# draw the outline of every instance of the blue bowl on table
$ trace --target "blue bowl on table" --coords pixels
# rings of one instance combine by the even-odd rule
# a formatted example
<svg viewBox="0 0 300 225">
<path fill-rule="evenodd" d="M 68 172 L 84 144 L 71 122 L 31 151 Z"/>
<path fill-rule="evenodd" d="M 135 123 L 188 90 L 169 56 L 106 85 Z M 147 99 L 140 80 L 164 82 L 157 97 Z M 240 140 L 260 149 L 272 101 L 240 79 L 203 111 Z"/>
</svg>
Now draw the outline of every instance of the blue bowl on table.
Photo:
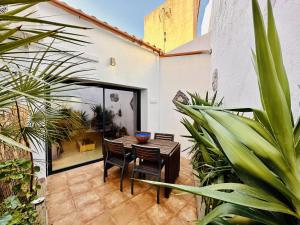
<svg viewBox="0 0 300 225">
<path fill-rule="evenodd" d="M 150 139 L 151 135 L 151 133 L 147 133 L 139 132 L 141 133 L 136 133 L 135 136 L 139 144 L 141 144 L 145 143 Z"/>
</svg>

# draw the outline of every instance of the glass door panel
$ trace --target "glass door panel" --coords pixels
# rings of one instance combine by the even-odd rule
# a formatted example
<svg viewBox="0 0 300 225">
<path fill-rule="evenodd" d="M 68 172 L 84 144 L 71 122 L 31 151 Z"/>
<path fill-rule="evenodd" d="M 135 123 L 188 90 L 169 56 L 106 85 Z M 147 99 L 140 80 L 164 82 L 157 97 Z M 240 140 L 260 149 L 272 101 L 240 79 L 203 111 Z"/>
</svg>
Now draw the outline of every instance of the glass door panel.
<svg viewBox="0 0 300 225">
<path fill-rule="evenodd" d="M 70 91 L 62 93 L 67 96 L 70 96 L 64 104 L 63 109 L 66 113 L 66 119 L 61 122 L 61 136 L 65 135 L 65 138 L 53 142 L 51 147 L 52 165 L 52 171 L 59 170 L 99 159 L 103 157 L 102 150 L 103 126 L 102 127 L 103 114 L 100 113 L 103 111 L 103 88 L 91 86 L 86 86 L 74 85 Z M 68 115 L 71 114 L 80 117 L 80 124 L 72 120 L 68 120 Z M 67 136 L 64 132 L 68 132 Z"/>
<path fill-rule="evenodd" d="M 130 135 L 134 135 L 137 128 L 137 93 L 133 91 L 128 91 L 113 89 L 104 89 L 104 95 L 105 117 L 105 138 L 111 139 L 115 139 L 123 136 Z"/>
<path fill-rule="evenodd" d="M 95 161 L 103 158 L 103 138 L 114 139 L 128 135 L 134 135 L 138 126 L 138 91 L 130 91 L 124 90 L 103 88 L 98 86 L 92 86 L 74 85 L 69 89 L 73 89 L 60 94 L 67 96 L 73 96 L 67 98 L 61 110 L 66 114 L 63 120 L 59 122 L 59 128 L 56 134 L 61 137 L 59 140 L 52 140 L 48 157 L 49 162 L 48 166 L 50 174 L 56 171 L 58 172 L 62 170 L 79 166 L 83 164 Z M 81 118 L 80 126 L 73 124 L 75 122 L 67 118 L 72 114 Z"/>
</svg>

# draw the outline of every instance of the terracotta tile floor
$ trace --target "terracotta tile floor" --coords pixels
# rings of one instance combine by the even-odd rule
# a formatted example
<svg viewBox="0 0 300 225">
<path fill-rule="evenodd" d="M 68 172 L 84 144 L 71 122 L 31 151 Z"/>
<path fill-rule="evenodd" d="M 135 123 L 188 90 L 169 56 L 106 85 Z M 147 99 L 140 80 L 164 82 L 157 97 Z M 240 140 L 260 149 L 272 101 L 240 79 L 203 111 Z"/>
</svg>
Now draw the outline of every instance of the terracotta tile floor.
<svg viewBox="0 0 300 225">
<path fill-rule="evenodd" d="M 119 192 L 119 169 L 113 168 L 109 170 L 107 182 L 103 184 L 103 162 L 100 162 L 47 177 L 47 207 L 49 224 L 54 225 L 147 225 L 157 225 L 161 224 L 172 225 L 183 225 L 192 224 L 196 217 L 196 200 L 194 196 L 189 194 L 180 195 L 176 195 L 177 191 L 172 191 L 170 198 L 166 199 L 163 195 L 163 189 L 161 192 L 161 203 L 156 205 L 156 189 L 146 184 L 135 182 L 135 191 L 134 195 L 130 195 L 130 182 L 128 175 L 124 180 L 124 192 Z M 191 168 L 188 160 L 182 158 L 180 175 L 177 180 L 177 183 L 191 185 L 193 184 Z"/>
</svg>

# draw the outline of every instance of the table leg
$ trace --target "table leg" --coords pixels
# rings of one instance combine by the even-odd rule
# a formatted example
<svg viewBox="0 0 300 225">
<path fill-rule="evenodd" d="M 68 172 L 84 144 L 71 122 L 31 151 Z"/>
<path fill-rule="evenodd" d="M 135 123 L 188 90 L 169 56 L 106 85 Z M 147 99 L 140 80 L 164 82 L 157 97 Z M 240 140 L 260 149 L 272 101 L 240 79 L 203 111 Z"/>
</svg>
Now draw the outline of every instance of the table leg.
<svg viewBox="0 0 300 225">
<path fill-rule="evenodd" d="M 179 144 L 169 157 L 166 158 L 165 165 L 165 182 L 168 183 L 175 183 L 176 179 L 179 175 L 180 167 L 180 146 Z M 170 188 L 165 188 L 165 192 L 164 194 L 166 198 L 168 198 L 170 194 L 171 190 Z"/>
</svg>

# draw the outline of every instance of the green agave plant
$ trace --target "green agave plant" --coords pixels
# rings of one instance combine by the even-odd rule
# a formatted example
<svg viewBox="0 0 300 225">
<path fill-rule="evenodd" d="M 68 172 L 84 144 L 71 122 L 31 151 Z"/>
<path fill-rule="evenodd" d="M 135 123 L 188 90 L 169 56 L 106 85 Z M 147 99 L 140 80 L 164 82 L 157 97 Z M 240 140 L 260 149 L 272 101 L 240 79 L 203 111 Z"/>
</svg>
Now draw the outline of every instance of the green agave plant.
<svg viewBox="0 0 300 225">
<path fill-rule="evenodd" d="M 219 176 L 212 171 L 223 164 L 228 164 L 222 162 L 227 161 L 223 154 L 218 148 L 215 144 L 212 138 L 208 132 L 196 123 L 191 123 L 187 118 L 183 118 L 181 122 L 189 132 L 192 135 L 184 137 L 189 138 L 193 145 L 189 149 L 189 154 L 192 155 L 192 161 L 193 169 L 198 172 L 198 176 L 201 180 L 202 185 L 209 183 L 212 178 Z M 210 102 L 207 91 L 205 99 L 201 98 L 200 94 L 194 93 L 188 93 L 192 102 L 188 104 L 196 106 L 219 106 L 222 104 L 222 100 L 218 102 L 214 102 L 216 101 L 217 91 Z M 184 113 L 179 106 L 178 108 L 178 112 Z"/>
<path fill-rule="evenodd" d="M 212 184 L 222 183 L 227 182 L 234 182 L 238 181 L 238 179 L 226 157 L 214 142 L 213 137 L 204 129 L 196 123 L 191 123 L 189 119 L 183 118 L 181 122 L 185 127 L 189 131 L 190 135 L 185 137 L 191 141 L 192 145 L 189 149 L 189 155 L 191 155 L 191 162 L 193 166 L 194 174 L 199 180 L 199 186 L 206 186 Z M 197 106 L 213 106 L 217 107 L 222 106 L 223 98 L 219 101 L 217 101 L 217 91 L 210 100 L 209 96 L 207 91 L 205 98 L 202 98 L 199 94 L 195 93 L 188 93 L 191 99 L 189 104 Z M 221 203 L 219 200 L 206 197 L 201 198 L 205 204 L 205 215 L 212 210 Z M 180 110 L 180 107 L 178 107 L 178 111 L 184 114 L 184 111 Z"/>
<path fill-rule="evenodd" d="M 214 184 L 203 187 L 192 187 L 181 185 L 163 184 L 156 182 L 149 183 L 178 189 L 187 192 L 220 200 L 222 203 L 197 223 L 200 224 L 265 224 L 272 225 L 293 224 L 300 225 L 300 171 L 299 167 L 300 139 L 300 122 L 294 123 L 291 108 L 290 90 L 286 73 L 283 63 L 281 48 L 270 1 L 268 1 L 268 18 L 266 31 L 263 19 L 257 0 L 252 0 L 252 4 L 256 51 L 253 55 L 253 61 L 257 74 L 262 106 L 262 110 L 248 108 L 244 109 L 224 108 L 199 105 L 185 105 L 177 103 L 178 109 L 191 118 L 195 124 L 207 132 L 212 138 L 212 144 L 218 148 L 227 159 L 242 183 L 224 183 Z M 251 112 L 253 117 L 249 118 L 235 112 Z M 197 137 L 193 134 L 194 138 L 197 142 Z"/>
</svg>

